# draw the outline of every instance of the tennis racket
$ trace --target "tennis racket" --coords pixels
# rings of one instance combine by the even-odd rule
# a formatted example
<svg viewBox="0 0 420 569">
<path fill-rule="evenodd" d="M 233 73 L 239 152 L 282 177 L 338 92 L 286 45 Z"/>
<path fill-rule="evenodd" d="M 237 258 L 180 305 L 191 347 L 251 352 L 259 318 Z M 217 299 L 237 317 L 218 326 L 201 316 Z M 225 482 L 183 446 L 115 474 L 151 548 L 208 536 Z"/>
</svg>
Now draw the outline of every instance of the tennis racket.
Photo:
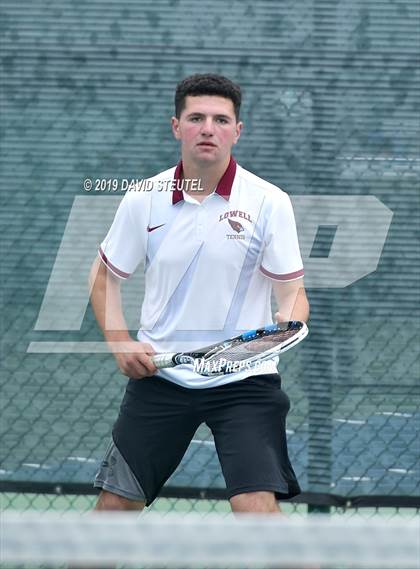
<svg viewBox="0 0 420 569">
<path fill-rule="evenodd" d="M 305 338 L 308 333 L 308 328 L 304 322 L 296 321 L 269 325 L 261 328 L 248 331 L 242 334 L 219 343 L 215 344 L 190 352 L 157 354 L 152 357 L 155 366 L 159 369 L 188 364 L 193 365 L 195 371 L 204 376 L 222 375 L 250 369 L 258 366 L 263 362 L 274 358 L 297 344 Z"/>
</svg>

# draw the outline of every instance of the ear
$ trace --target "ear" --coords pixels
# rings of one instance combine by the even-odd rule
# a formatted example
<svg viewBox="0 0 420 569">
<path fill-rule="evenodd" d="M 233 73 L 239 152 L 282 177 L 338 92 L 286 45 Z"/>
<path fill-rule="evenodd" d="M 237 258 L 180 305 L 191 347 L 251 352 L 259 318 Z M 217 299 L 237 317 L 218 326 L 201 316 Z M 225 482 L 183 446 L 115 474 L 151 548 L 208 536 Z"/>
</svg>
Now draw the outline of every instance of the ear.
<svg viewBox="0 0 420 569">
<path fill-rule="evenodd" d="M 181 138 L 179 130 L 179 119 L 174 116 L 171 119 L 171 124 L 172 130 L 174 137 L 178 140 Z"/>
<path fill-rule="evenodd" d="M 242 121 L 238 121 L 235 128 L 236 128 L 236 131 L 234 141 L 234 143 L 235 145 L 238 141 L 240 137 L 243 126 L 243 122 Z"/>
</svg>

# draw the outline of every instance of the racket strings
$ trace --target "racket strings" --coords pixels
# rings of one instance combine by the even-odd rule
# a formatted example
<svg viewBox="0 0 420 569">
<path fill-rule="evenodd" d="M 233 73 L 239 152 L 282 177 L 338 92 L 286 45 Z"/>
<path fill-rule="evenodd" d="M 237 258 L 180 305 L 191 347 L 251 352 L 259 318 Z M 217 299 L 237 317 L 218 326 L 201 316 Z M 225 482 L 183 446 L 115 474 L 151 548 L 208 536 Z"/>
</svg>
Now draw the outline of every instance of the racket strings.
<svg viewBox="0 0 420 569">
<path fill-rule="evenodd" d="M 238 341 L 225 348 L 214 355 L 209 357 L 207 361 L 216 364 L 221 361 L 230 362 L 243 361 L 277 347 L 287 340 L 296 335 L 297 331 L 295 330 L 280 330 L 280 331 L 255 338 L 246 342 Z"/>
</svg>

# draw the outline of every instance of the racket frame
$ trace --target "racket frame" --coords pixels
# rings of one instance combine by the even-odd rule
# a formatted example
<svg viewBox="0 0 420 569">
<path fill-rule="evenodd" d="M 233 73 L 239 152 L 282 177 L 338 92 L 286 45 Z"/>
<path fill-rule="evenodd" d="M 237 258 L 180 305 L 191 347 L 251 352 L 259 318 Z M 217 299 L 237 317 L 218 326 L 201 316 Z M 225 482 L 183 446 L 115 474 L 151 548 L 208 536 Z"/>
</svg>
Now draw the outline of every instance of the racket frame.
<svg viewBox="0 0 420 569">
<path fill-rule="evenodd" d="M 244 360 L 237 360 L 240 364 L 240 370 L 247 369 L 252 369 L 261 363 L 275 358 L 280 354 L 290 349 L 305 338 L 309 332 L 306 323 L 299 321 L 288 321 L 290 322 L 269 325 L 258 329 L 250 330 L 240 335 L 231 338 L 223 342 L 208 346 L 197 351 L 187 352 L 157 354 L 152 357 L 153 362 L 158 369 L 174 367 L 180 365 L 193 365 L 198 368 L 197 373 L 204 376 L 225 375 L 239 371 L 237 369 L 226 372 L 226 367 L 230 362 L 226 362 L 225 367 L 218 366 L 216 370 L 211 370 L 211 358 L 222 353 L 236 343 L 246 343 L 260 337 L 272 335 L 281 330 L 287 330 L 293 327 L 298 328 L 298 331 L 288 339 L 269 349 Z M 195 366 L 194 363 L 199 360 L 203 360 L 203 366 Z M 207 364 L 208 369 L 205 369 Z"/>
</svg>

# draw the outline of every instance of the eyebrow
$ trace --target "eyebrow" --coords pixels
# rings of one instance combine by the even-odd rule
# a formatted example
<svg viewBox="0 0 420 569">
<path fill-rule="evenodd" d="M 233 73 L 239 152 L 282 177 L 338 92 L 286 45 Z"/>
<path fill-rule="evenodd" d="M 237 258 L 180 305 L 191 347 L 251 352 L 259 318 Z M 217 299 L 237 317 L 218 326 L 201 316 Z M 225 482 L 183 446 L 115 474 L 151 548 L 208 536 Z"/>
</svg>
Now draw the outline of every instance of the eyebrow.
<svg viewBox="0 0 420 569">
<path fill-rule="evenodd" d="M 192 112 L 187 115 L 187 118 L 189 118 L 197 116 L 202 117 L 206 116 L 206 114 L 205 113 L 197 112 Z M 222 118 L 228 120 L 232 120 L 233 118 L 228 115 L 222 114 L 214 114 L 216 115 L 211 115 L 215 118 Z"/>
</svg>

